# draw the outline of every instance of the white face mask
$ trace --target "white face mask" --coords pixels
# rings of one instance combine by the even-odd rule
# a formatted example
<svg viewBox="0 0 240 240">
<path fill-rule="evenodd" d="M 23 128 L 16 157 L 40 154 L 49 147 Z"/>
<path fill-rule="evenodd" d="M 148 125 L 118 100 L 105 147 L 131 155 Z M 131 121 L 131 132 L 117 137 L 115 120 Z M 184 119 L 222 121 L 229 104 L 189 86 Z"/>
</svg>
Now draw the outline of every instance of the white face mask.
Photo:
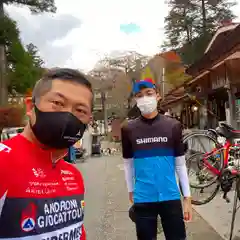
<svg viewBox="0 0 240 240">
<path fill-rule="evenodd" d="M 157 100 L 155 96 L 145 96 L 137 99 L 136 98 L 137 106 L 143 115 L 146 114 L 150 114 L 156 110 L 157 108 Z"/>
</svg>

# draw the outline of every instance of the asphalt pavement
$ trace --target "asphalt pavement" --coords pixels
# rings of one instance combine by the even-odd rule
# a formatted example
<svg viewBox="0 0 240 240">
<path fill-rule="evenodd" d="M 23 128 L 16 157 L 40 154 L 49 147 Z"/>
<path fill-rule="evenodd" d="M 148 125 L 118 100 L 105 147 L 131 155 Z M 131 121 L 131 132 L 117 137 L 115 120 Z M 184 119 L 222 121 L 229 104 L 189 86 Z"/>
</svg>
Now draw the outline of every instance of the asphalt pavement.
<svg viewBox="0 0 240 240">
<path fill-rule="evenodd" d="M 87 233 L 87 240 L 132 240 L 136 239 L 134 224 L 128 219 L 128 210 L 129 206 L 127 190 L 125 185 L 122 161 L 120 156 L 115 156 L 113 157 L 100 157 L 90 158 L 84 163 L 78 163 L 77 165 L 84 177 L 86 190 L 85 205 L 85 225 Z M 223 240 L 220 236 L 199 214 L 194 211 L 193 221 L 187 225 L 188 240 Z M 159 235 L 159 239 L 163 240 L 165 238 L 161 235 Z"/>
</svg>

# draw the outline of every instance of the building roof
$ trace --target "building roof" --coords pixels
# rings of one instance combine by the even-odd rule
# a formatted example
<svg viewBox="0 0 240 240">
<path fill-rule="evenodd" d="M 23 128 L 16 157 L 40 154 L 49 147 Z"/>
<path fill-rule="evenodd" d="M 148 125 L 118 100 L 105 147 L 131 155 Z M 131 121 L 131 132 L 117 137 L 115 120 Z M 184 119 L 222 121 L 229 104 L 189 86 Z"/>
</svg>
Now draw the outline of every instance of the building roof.
<svg viewBox="0 0 240 240">
<path fill-rule="evenodd" d="M 216 32 L 212 38 L 205 51 L 205 54 L 212 48 L 213 44 L 214 43 L 215 43 L 217 39 L 217 41 L 221 41 L 223 36 L 224 36 L 224 32 L 228 32 L 229 33 L 236 28 L 239 24 L 240 23 L 234 23 L 230 22 L 226 24 L 224 22 L 222 26 L 218 28 Z"/>
<path fill-rule="evenodd" d="M 194 77 L 198 75 L 205 70 L 209 69 L 210 67 L 223 57 L 224 57 L 230 53 L 239 43 L 240 45 L 240 24 L 235 27 L 236 28 L 228 29 L 218 34 L 219 35 L 215 38 L 214 42 L 210 43 L 210 47 L 206 50 L 208 50 L 203 56 L 203 57 L 190 66 L 186 71 L 186 73 L 193 76 Z"/>
<path fill-rule="evenodd" d="M 161 103 L 161 105 L 163 108 L 170 104 L 178 101 L 185 97 L 185 91 L 184 86 L 180 86 L 182 87 L 179 87 L 173 90 L 169 93 L 167 95 L 166 94 L 164 99 Z"/>
</svg>

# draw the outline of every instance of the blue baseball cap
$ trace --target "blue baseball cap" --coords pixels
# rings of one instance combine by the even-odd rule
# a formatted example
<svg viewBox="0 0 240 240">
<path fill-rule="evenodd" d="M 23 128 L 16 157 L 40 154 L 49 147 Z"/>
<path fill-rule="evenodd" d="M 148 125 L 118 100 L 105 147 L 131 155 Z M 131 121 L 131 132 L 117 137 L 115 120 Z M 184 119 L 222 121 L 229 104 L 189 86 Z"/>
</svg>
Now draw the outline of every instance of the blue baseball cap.
<svg viewBox="0 0 240 240">
<path fill-rule="evenodd" d="M 142 88 L 154 88 L 155 90 L 156 86 L 153 81 L 152 79 L 143 79 L 141 80 L 137 80 L 133 85 L 133 94 L 135 94 L 141 91 Z"/>
</svg>

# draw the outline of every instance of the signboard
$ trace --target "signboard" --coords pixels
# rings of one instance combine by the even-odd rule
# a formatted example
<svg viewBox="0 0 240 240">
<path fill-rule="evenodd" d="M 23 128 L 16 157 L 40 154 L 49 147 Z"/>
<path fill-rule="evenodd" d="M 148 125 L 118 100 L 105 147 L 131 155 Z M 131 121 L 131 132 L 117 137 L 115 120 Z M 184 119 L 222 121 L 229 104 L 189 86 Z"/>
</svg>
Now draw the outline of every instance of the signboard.
<svg viewBox="0 0 240 240">
<path fill-rule="evenodd" d="M 225 77 L 221 77 L 217 76 L 216 79 L 215 78 L 212 82 L 212 87 L 213 91 L 214 89 L 218 89 L 223 87 L 225 86 L 227 82 Z"/>
<path fill-rule="evenodd" d="M 236 120 L 239 121 L 240 121 L 240 99 L 236 99 L 235 105 L 236 109 Z"/>
</svg>

